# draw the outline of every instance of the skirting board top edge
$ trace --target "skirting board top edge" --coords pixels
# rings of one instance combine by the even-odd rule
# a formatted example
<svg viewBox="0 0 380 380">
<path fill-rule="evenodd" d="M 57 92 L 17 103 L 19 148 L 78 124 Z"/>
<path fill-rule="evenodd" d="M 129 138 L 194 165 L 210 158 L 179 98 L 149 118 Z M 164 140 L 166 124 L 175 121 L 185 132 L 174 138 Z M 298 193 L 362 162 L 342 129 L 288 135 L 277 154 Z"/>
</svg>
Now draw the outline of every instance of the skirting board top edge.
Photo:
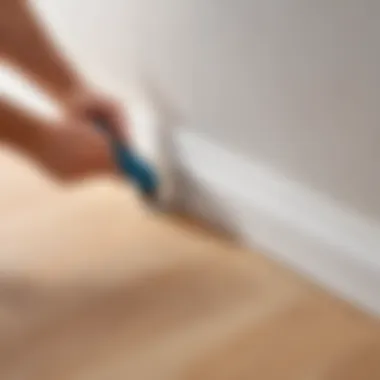
<svg viewBox="0 0 380 380">
<path fill-rule="evenodd" d="M 376 294 L 380 288 L 380 227 L 378 223 L 367 219 L 349 209 L 345 209 L 299 183 L 292 182 L 269 168 L 257 163 L 231 151 L 196 132 L 181 128 L 176 139 L 178 156 L 184 171 L 183 177 L 189 176 L 200 184 L 212 194 L 211 198 L 222 200 L 221 205 L 229 208 L 228 217 L 244 242 L 253 248 L 260 246 L 274 254 L 275 258 L 286 261 L 295 268 L 315 278 L 327 287 L 370 311 L 380 314 L 380 297 Z M 207 214 L 208 202 L 200 201 L 201 195 L 189 194 L 185 202 L 192 203 L 189 207 L 203 214 Z M 213 213 L 212 218 L 220 218 Z M 213 221 L 218 224 L 218 220 Z"/>
</svg>

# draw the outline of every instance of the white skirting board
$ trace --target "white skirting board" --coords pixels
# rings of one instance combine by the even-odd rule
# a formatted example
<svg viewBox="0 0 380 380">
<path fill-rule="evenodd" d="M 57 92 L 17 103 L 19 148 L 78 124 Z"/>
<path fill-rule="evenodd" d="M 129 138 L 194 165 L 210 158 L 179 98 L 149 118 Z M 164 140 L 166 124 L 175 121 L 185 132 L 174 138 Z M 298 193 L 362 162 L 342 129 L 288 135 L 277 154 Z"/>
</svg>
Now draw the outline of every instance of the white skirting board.
<svg viewBox="0 0 380 380">
<path fill-rule="evenodd" d="M 292 182 L 269 168 L 259 165 L 195 132 L 181 130 L 176 138 L 177 152 L 181 168 L 181 190 L 184 194 L 183 203 L 188 210 L 233 233 L 244 243 L 254 250 L 258 248 L 269 256 L 306 275 L 343 298 L 372 313 L 380 314 L 380 226 L 376 222 L 368 220 L 338 205 L 298 183 Z"/>
</svg>

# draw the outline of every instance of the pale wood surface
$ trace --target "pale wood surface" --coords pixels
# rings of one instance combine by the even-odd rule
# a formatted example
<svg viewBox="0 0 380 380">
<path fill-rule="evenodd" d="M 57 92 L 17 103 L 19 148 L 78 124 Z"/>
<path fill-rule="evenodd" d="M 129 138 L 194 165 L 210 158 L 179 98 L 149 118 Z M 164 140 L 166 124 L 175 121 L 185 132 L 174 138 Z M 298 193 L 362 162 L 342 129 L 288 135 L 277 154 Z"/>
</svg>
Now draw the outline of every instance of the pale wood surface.
<svg viewBox="0 0 380 380">
<path fill-rule="evenodd" d="M 65 187 L 55 183 L 18 155 L 2 149 L 0 155 L 0 208 L 1 212 L 0 235 L 0 378 L 6 380 L 82 380 L 119 379 L 148 380 L 152 379 L 217 380 L 231 379 L 290 380 L 380 380 L 380 332 L 379 321 L 364 315 L 347 305 L 331 297 L 259 255 L 249 252 L 159 214 L 153 214 L 144 208 L 129 188 L 111 179 L 99 179 Z"/>
</svg>

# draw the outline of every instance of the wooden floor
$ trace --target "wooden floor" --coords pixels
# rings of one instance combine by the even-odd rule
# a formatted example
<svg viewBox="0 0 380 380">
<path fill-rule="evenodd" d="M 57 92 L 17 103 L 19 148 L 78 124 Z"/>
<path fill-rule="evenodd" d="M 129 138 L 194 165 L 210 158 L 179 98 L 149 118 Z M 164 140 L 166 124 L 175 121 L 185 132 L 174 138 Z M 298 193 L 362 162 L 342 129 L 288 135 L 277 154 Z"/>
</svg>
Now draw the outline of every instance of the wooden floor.
<svg viewBox="0 0 380 380">
<path fill-rule="evenodd" d="M 380 380 L 380 322 L 363 314 L 317 289 L 259 254 L 246 251 L 169 217 L 152 213 L 143 207 L 129 188 L 112 180 L 95 180 L 73 186 L 59 186 L 19 157 L 2 151 L 0 159 L 1 186 L 0 203 L 1 214 L 0 233 L 0 379 L 9 380 L 168 380 L 172 379 L 195 380 Z"/>
</svg>

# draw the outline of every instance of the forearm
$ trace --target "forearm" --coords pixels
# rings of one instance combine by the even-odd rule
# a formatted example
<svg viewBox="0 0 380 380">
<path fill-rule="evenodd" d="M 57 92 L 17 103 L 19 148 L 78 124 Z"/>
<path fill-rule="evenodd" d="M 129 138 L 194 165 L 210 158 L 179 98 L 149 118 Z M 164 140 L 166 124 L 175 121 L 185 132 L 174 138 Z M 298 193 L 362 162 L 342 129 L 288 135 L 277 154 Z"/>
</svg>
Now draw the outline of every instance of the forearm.
<svg viewBox="0 0 380 380">
<path fill-rule="evenodd" d="M 43 144 L 43 138 L 47 130 L 52 129 L 44 118 L 38 118 L 35 114 L 26 112 L 25 110 L 10 102 L 4 99 L 0 99 L 0 141 L 1 141 L 16 147 L 26 152 L 40 152 Z"/>
<path fill-rule="evenodd" d="M 34 79 L 59 101 L 63 100 L 75 91 L 76 88 L 81 87 L 81 81 L 76 71 L 70 64 L 54 44 L 42 26 L 38 21 L 38 17 L 27 0 L 0 0 L 0 55 L 9 60 L 18 66 L 28 75 Z"/>
</svg>

